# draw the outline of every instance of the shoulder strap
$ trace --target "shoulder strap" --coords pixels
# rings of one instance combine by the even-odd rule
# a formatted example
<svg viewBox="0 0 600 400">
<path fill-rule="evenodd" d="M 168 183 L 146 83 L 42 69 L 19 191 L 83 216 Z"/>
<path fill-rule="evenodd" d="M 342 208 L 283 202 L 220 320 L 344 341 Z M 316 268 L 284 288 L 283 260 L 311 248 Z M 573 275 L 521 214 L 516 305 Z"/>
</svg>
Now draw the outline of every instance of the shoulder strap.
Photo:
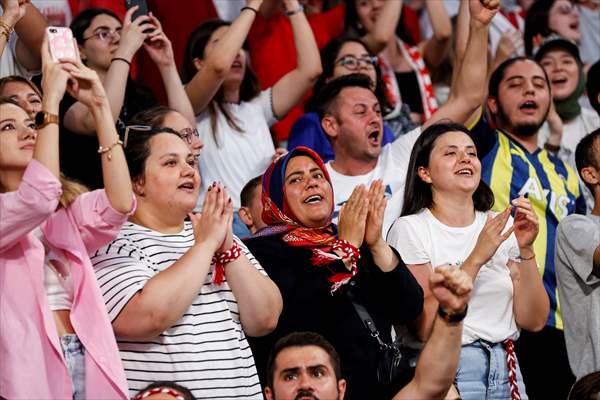
<svg viewBox="0 0 600 400">
<path fill-rule="evenodd" d="M 375 324 L 367 310 L 363 305 L 355 301 L 354 295 L 349 291 L 347 291 L 347 295 L 351 302 L 359 317 L 370 334 L 373 337 L 378 341 L 380 347 L 385 349 L 389 345 L 382 341 L 378 330 Z"/>
</svg>

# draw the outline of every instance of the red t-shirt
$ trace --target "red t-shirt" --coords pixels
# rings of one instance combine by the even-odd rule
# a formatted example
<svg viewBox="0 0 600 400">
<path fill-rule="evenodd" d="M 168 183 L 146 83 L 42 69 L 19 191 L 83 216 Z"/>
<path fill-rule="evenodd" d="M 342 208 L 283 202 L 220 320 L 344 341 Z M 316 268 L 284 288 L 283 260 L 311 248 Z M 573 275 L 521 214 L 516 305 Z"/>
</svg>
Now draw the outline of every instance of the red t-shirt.
<svg viewBox="0 0 600 400">
<path fill-rule="evenodd" d="M 288 17 L 279 13 L 266 20 L 259 14 L 254 22 L 248 37 L 250 49 L 250 57 L 253 68 L 263 89 L 272 86 L 287 73 L 296 68 L 296 54 L 291 24 Z M 312 29 L 319 49 L 323 48 L 328 42 L 342 33 L 344 28 L 345 6 L 341 4 L 325 12 L 311 15 L 307 18 Z M 286 140 L 293 124 L 304 112 L 304 104 L 310 93 L 297 106 L 292 109 L 284 119 L 272 127 L 278 140 Z"/>
</svg>

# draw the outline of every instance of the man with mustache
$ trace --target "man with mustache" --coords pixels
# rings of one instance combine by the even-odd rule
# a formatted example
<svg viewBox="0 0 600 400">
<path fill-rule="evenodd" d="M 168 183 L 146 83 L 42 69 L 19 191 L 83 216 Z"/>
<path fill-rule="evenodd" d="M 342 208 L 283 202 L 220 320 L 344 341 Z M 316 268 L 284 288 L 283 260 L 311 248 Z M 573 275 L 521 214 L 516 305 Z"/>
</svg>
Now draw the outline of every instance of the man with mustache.
<svg viewBox="0 0 600 400">
<path fill-rule="evenodd" d="M 392 400 L 443 398 L 453 381 L 456 373 L 461 347 L 462 320 L 467 313 L 467 306 L 472 288 L 472 281 L 468 274 L 460 269 L 442 265 L 430 276 L 429 284 L 432 292 L 438 301 L 440 309 L 434 323 L 433 331 L 424 348 L 418 361 L 414 378 L 394 396 Z M 347 382 L 341 376 L 340 359 L 334 347 L 320 335 L 310 332 L 294 332 L 280 339 L 273 348 L 267 366 L 267 386 L 264 391 L 266 400 L 344 400 Z"/>
<path fill-rule="evenodd" d="M 516 349 L 528 394 L 532 398 L 565 398 L 574 380 L 570 370 L 567 356 L 557 289 L 554 261 L 555 233 L 559 222 L 568 215 L 575 213 L 585 214 L 585 202 L 576 173 L 568 164 L 538 146 L 538 131 L 546 119 L 550 108 L 551 90 L 546 72 L 536 61 L 523 57 L 517 57 L 503 62 L 492 74 L 489 81 L 487 105 L 496 126 L 495 130 L 481 117 L 471 130 L 482 164 L 482 178 L 491 188 L 495 195 L 494 211 L 506 210 L 513 200 L 524 194 L 530 200 L 540 224 L 540 233 L 534 243 L 535 256 L 539 262 L 538 267 L 550 300 L 550 311 L 545 328 L 537 333 L 522 331 Z"/>
</svg>

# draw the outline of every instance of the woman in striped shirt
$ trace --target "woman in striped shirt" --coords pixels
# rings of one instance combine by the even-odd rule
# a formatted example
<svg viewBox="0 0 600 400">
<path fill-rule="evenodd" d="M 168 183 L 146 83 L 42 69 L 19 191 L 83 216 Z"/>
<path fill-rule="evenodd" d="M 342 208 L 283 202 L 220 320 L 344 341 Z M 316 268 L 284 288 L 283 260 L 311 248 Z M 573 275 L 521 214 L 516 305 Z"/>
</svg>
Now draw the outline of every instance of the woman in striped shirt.
<svg viewBox="0 0 600 400">
<path fill-rule="evenodd" d="M 197 201 L 200 179 L 194 154 L 182 139 L 171 130 L 159 128 L 129 132 L 125 149 L 134 188 L 139 204 L 135 214 L 123 228 L 115 241 L 97 252 L 92 259 L 113 326 L 132 395 L 154 381 L 171 381 L 186 385 L 198 399 L 262 398 L 261 389 L 246 335 L 259 336 L 269 333 L 276 326 L 283 302 L 277 288 L 246 248 L 232 233 L 232 204 L 226 189 L 216 182 L 211 185 L 204 202 L 202 214 L 190 214 Z"/>
</svg>

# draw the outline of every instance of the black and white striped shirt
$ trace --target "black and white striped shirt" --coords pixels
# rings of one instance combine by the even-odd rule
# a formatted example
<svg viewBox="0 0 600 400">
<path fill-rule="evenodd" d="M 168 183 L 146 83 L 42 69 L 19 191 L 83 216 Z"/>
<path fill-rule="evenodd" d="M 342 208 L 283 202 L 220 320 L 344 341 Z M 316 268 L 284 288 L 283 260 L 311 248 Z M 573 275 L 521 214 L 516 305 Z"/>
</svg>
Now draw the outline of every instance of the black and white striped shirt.
<svg viewBox="0 0 600 400">
<path fill-rule="evenodd" d="M 214 265 L 212 265 L 197 298 L 177 323 L 152 340 L 128 340 L 116 337 L 128 381 L 131 396 L 154 381 L 172 381 L 189 388 L 197 399 L 263 399 L 252 353 L 241 326 L 236 299 L 226 281 L 219 286 L 213 284 Z M 111 320 L 114 321 L 126 304 L 153 276 L 166 269 L 181 257 L 195 242 L 191 223 L 186 221 L 184 229 L 176 234 L 163 234 L 129 222 L 124 225 L 117 238 L 109 245 L 101 249 L 92 257 L 97 277 Z M 267 275 L 242 242 L 238 240 L 243 252 L 257 269 Z"/>
</svg>

